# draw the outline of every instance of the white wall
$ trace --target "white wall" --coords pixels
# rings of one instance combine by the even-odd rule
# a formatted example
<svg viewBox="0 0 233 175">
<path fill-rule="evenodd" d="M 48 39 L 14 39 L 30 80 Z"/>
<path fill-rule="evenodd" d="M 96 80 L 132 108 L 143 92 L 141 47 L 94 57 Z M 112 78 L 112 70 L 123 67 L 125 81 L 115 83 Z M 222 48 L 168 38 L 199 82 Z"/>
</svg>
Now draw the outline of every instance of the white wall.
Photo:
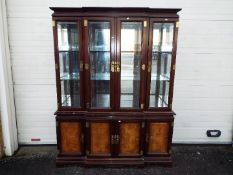
<svg viewBox="0 0 233 175">
<path fill-rule="evenodd" d="M 30 138 L 41 138 L 41 143 L 56 143 L 55 122 L 53 114 L 56 109 L 56 101 L 55 78 L 51 16 L 50 6 L 70 7 L 93 6 L 130 6 L 162 8 L 184 8 L 180 13 L 180 27 L 179 32 L 175 86 L 173 106 L 176 113 L 175 125 L 173 142 L 229 143 L 232 137 L 233 109 L 233 18 L 233 0 L 227 0 L 143 0 L 119 0 L 115 1 L 101 0 L 96 1 L 92 0 L 55 0 L 7 0 L 10 41 L 10 48 L 12 56 L 13 72 L 14 85 L 19 138 L 20 143 L 31 143 Z M 223 132 L 221 138 L 207 138 L 205 133 L 207 129 L 219 129 Z"/>
</svg>

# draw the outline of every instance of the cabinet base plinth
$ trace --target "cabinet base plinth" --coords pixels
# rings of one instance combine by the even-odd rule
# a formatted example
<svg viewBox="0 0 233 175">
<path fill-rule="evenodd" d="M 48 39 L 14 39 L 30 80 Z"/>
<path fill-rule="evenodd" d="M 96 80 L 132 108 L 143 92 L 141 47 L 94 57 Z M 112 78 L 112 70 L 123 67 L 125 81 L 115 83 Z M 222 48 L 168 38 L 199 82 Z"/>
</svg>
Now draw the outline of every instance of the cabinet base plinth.
<svg viewBox="0 0 233 175">
<path fill-rule="evenodd" d="M 166 157 L 153 157 L 133 158 L 98 158 L 78 157 L 73 157 L 69 156 L 71 157 L 57 157 L 56 162 L 57 167 L 73 165 L 89 167 L 96 166 L 101 166 L 116 167 L 133 166 L 142 167 L 145 165 L 155 164 L 156 165 L 168 166 L 168 167 L 172 166 L 172 161 L 170 156 Z"/>
</svg>

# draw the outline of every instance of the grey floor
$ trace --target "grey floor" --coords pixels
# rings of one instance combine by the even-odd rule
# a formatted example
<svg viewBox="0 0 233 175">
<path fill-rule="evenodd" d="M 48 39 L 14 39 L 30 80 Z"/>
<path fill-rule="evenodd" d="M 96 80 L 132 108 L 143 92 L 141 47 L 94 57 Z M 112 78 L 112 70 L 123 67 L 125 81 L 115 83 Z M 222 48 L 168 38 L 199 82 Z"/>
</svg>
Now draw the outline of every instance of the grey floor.
<svg viewBox="0 0 233 175">
<path fill-rule="evenodd" d="M 220 146 L 209 146 L 181 145 L 177 145 L 172 147 L 172 152 L 173 166 L 170 168 L 166 167 L 154 166 L 147 166 L 143 168 L 136 168 L 132 167 L 126 168 L 100 168 L 102 167 L 94 168 L 72 167 L 59 168 L 55 168 L 56 147 L 52 146 L 21 147 L 14 157 L 7 157 L 0 160 L 0 175 L 68 175 L 137 175 L 203 175 L 201 174 L 210 175 L 233 175 L 233 149 L 230 145 Z"/>
</svg>

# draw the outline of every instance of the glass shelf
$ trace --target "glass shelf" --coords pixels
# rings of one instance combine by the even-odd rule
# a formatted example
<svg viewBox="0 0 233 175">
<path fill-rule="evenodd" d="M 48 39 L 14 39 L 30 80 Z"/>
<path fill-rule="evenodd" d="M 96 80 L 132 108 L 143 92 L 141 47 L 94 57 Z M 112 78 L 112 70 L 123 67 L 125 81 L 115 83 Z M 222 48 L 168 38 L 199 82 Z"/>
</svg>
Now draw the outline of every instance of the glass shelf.
<svg viewBox="0 0 233 175">
<path fill-rule="evenodd" d="M 153 73 L 152 72 L 151 78 L 152 82 L 154 80 L 166 81 L 170 81 L 170 75 L 168 74 L 161 75 L 157 76 L 157 74 Z"/>
<path fill-rule="evenodd" d="M 91 80 L 108 80 L 109 82 L 110 78 L 110 73 L 96 73 L 91 76 Z"/>
<path fill-rule="evenodd" d="M 172 23 L 154 23 L 153 26 L 153 39 L 152 56 L 151 61 L 152 59 L 151 71 L 150 92 L 149 108 L 150 107 L 168 107 L 168 99 L 170 83 L 170 77 L 172 54 L 174 26 L 174 24 Z"/>
<path fill-rule="evenodd" d="M 79 73 L 72 73 L 72 75 L 71 75 L 68 73 L 64 73 L 60 76 L 60 80 L 80 80 L 80 78 Z"/>
</svg>

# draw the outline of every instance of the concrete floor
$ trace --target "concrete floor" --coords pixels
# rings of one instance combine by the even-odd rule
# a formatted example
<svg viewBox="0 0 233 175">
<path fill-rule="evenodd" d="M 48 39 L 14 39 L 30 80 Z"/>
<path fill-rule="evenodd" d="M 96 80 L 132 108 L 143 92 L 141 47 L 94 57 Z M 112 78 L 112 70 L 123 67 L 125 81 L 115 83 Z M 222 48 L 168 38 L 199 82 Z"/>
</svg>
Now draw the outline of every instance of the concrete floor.
<svg viewBox="0 0 233 175">
<path fill-rule="evenodd" d="M 201 174 L 210 175 L 233 175 L 233 149 L 230 145 L 220 146 L 199 146 L 181 145 L 177 145 L 172 147 L 173 157 L 173 167 L 169 168 L 156 166 L 147 166 L 144 168 L 132 168 L 134 167 L 126 168 L 93 168 L 73 167 L 57 168 L 55 167 L 56 147 L 54 146 L 30 146 L 21 147 L 14 157 L 7 157 L 0 160 L 0 175 L 69 175 L 129 175 L 203 175 Z"/>
</svg>

